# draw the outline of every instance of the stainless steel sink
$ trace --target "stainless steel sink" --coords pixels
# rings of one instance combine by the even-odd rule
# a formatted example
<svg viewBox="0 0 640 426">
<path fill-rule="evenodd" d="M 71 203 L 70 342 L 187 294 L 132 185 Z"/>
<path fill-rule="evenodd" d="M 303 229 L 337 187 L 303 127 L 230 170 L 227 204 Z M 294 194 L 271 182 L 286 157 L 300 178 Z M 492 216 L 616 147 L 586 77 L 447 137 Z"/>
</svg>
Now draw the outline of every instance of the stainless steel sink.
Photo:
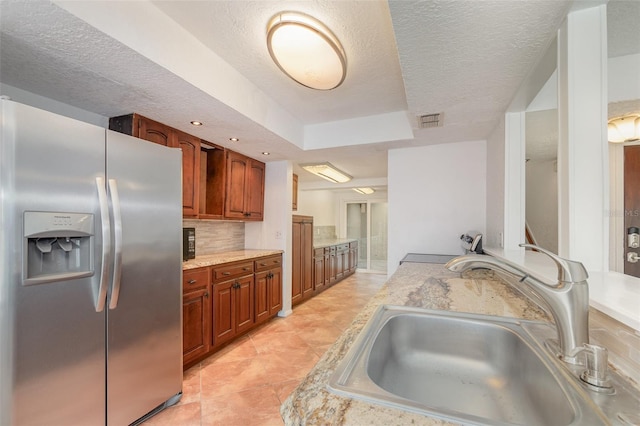
<svg viewBox="0 0 640 426">
<path fill-rule="evenodd" d="M 506 318 L 382 305 L 372 317 L 330 380 L 329 389 L 337 394 L 468 424 L 491 425 L 581 425 L 624 424 L 625 413 L 633 415 L 638 403 L 633 397 L 619 401 L 620 391 L 627 388 L 616 378 L 617 391 L 613 395 L 597 392 L 577 378 L 579 367 L 565 367 L 546 350 L 542 341 L 555 335 L 555 329 L 543 323 Z"/>
</svg>

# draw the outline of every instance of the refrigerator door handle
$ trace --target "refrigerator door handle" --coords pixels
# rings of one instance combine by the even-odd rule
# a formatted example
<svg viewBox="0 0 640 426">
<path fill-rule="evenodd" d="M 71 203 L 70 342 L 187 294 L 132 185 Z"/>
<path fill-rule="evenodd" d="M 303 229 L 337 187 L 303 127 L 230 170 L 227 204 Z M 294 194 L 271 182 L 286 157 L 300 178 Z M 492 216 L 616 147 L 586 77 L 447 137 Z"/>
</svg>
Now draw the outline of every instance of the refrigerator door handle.
<svg viewBox="0 0 640 426">
<path fill-rule="evenodd" d="M 102 312 L 106 303 L 107 291 L 107 285 L 109 265 L 109 256 L 111 248 L 110 225 L 108 203 L 106 189 L 103 177 L 96 177 L 96 182 L 99 204 L 101 220 L 102 243 L 101 270 L 95 303 L 95 308 L 96 312 Z"/>
<path fill-rule="evenodd" d="M 113 214 L 114 242 L 114 264 L 111 293 L 109 305 L 109 309 L 116 309 L 118 302 L 121 282 L 122 264 L 122 250 L 123 246 L 122 241 L 122 221 L 120 203 L 117 186 L 117 183 L 115 179 L 109 179 L 108 182 Z"/>
</svg>

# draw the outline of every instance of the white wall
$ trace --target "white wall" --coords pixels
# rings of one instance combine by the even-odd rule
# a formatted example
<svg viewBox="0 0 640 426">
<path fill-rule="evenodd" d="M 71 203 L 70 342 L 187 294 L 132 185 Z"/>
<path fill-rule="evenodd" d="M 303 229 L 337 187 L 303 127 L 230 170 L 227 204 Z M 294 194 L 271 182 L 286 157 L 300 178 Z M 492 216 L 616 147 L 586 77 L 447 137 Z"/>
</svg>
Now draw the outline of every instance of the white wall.
<svg viewBox="0 0 640 426">
<path fill-rule="evenodd" d="M 396 269 L 401 258 L 408 252 L 446 254 L 462 254 L 459 236 L 470 230 L 485 231 L 486 206 L 486 141 L 475 141 L 458 143 L 435 145 L 424 147 L 390 150 L 388 160 L 389 251 L 388 256 L 388 273 L 392 274 Z"/>
<path fill-rule="evenodd" d="M 557 165 L 556 159 L 543 161 L 532 160 L 526 163 L 526 221 L 536 240 L 536 244 L 557 254 L 558 248 L 558 198 Z"/>
<path fill-rule="evenodd" d="M 486 215 L 487 215 L 485 239 L 484 244 L 488 246 L 499 247 L 503 245 L 502 239 L 504 234 L 504 228 L 505 220 L 504 216 L 505 208 L 505 122 L 503 118 L 487 140 L 486 169 L 487 182 Z"/>
<path fill-rule="evenodd" d="M 290 161 L 266 162 L 265 179 L 264 217 L 262 222 L 246 222 L 245 227 L 245 249 L 275 249 L 283 250 L 283 309 L 279 312 L 279 316 L 285 316 L 291 314 L 291 262 L 290 255 L 292 251 L 292 220 L 291 213 L 293 180 L 292 179 L 292 165 Z"/>
<path fill-rule="evenodd" d="M 298 210 L 293 214 L 312 216 L 314 217 L 314 226 L 337 226 L 338 222 L 337 216 L 338 208 L 337 200 L 333 191 L 327 190 L 315 190 L 303 191 L 299 190 L 298 195 Z"/>
</svg>

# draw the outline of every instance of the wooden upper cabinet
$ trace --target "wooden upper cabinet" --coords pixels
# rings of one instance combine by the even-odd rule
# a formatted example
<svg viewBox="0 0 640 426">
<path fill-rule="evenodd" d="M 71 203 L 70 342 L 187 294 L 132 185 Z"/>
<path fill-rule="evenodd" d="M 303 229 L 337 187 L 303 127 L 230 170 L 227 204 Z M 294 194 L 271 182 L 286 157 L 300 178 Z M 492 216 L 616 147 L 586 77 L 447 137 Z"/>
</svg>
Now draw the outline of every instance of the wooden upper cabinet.
<svg viewBox="0 0 640 426">
<path fill-rule="evenodd" d="M 227 151 L 226 178 L 226 187 L 225 218 L 230 219 L 255 220 L 259 221 L 263 219 L 265 169 L 264 163 L 258 161 L 232 151 Z"/>
<path fill-rule="evenodd" d="M 183 187 L 183 216 L 207 219 L 228 219 L 250 221 L 262 221 L 264 209 L 265 169 L 264 163 L 229 150 L 137 114 L 136 113 L 109 118 L 109 129 L 165 146 L 182 149 Z"/>
<path fill-rule="evenodd" d="M 200 139 L 180 131 L 173 130 L 171 134 L 173 139 L 172 144 L 182 150 L 182 179 L 183 215 L 195 217 L 199 212 L 199 204 L 200 164 Z"/>
<path fill-rule="evenodd" d="M 292 209 L 293 211 L 297 211 L 298 198 L 298 176 L 297 174 L 293 174 L 293 178 L 292 183 L 293 183 L 292 196 Z"/>
<path fill-rule="evenodd" d="M 133 136 L 152 142 L 169 147 L 177 147 L 175 141 L 172 137 L 172 128 L 161 123 L 149 119 L 134 113 L 134 132 Z M 135 134 L 136 130 L 138 134 Z"/>
</svg>

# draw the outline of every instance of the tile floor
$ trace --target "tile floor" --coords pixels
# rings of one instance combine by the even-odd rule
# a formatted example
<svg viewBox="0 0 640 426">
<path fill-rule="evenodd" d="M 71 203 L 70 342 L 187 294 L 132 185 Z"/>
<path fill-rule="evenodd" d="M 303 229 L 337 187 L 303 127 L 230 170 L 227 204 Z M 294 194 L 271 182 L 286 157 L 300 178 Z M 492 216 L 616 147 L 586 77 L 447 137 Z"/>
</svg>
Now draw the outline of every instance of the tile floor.
<svg viewBox="0 0 640 426">
<path fill-rule="evenodd" d="M 386 275 L 368 274 L 358 272 L 311 299 L 294 307 L 293 314 L 285 318 L 276 318 L 238 339 L 184 373 L 183 396 L 178 405 L 169 408 L 145 422 L 146 426 L 186 426 L 197 425 L 254 426 L 283 425 L 279 410 L 280 405 L 336 339 L 349 325 L 355 316 L 386 281 Z"/>
</svg>

